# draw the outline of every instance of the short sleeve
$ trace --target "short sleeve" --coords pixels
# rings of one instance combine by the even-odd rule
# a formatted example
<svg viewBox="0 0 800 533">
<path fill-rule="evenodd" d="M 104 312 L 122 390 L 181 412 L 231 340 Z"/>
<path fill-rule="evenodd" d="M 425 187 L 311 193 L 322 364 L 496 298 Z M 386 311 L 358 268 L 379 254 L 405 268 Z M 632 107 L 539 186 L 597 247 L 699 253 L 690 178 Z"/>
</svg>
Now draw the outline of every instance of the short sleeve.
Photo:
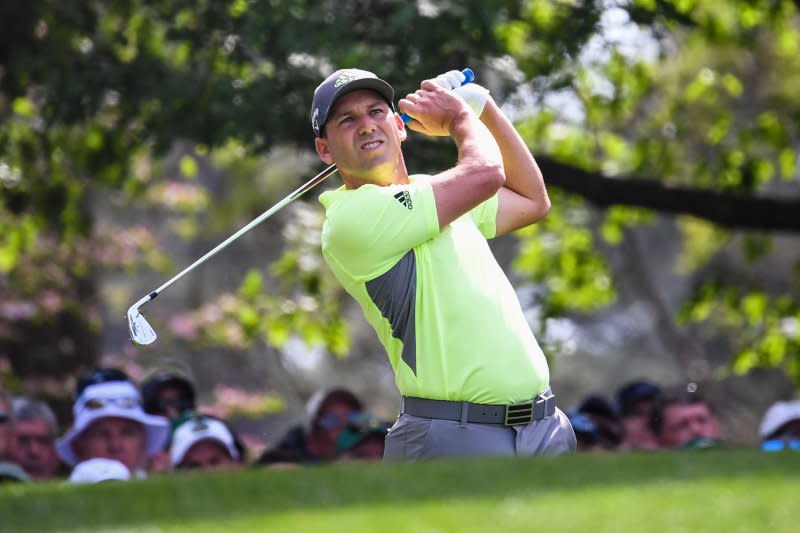
<svg viewBox="0 0 800 533">
<path fill-rule="evenodd" d="M 499 197 L 496 193 L 495 195 L 478 205 L 470 211 L 470 215 L 476 225 L 483 236 L 487 239 L 492 238 L 496 236 L 496 221 L 499 204 Z"/>
<path fill-rule="evenodd" d="M 438 219 L 433 192 L 430 182 L 426 180 L 419 180 L 412 183 L 386 186 L 364 185 L 354 190 L 343 189 L 322 193 L 320 200 L 326 208 L 326 218 L 322 238 L 323 254 L 328 261 L 335 261 L 336 265 L 353 280 L 362 281 L 372 279 L 385 272 L 410 250 L 435 236 L 439 231 Z"/>
</svg>

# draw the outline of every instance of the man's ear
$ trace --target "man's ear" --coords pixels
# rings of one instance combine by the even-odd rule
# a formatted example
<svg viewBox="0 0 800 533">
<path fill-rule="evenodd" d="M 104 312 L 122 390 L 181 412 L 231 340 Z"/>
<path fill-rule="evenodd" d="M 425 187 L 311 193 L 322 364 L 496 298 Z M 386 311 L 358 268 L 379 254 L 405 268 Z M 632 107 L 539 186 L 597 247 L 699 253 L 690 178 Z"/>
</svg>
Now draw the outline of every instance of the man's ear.
<svg viewBox="0 0 800 533">
<path fill-rule="evenodd" d="M 405 127 L 405 123 L 403 122 L 402 118 L 399 113 L 394 113 L 394 117 L 398 130 L 398 134 L 401 142 L 407 140 L 407 131 Z"/>
<path fill-rule="evenodd" d="M 326 138 L 317 137 L 315 140 L 315 148 L 317 153 L 320 158 L 324 163 L 329 164 L 333 163 L 333 158 L 331 153 Z"/>
</svg>

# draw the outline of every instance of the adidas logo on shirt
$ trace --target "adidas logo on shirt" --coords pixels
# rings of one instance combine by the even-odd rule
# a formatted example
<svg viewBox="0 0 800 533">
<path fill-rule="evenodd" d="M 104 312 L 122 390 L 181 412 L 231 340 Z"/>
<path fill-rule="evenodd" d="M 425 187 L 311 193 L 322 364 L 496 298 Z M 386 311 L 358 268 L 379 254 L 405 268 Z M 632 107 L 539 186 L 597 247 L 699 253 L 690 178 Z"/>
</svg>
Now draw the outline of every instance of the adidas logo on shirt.
<svg viewBox="0 0 800 533">
<path fill-rule="evenodd" d="M 413 209 L 413 207 L 410 193 L 406 189 L 395 194 L 394 197 L 396 199 L 404 206 L 409 210 Z"/>
</svg>

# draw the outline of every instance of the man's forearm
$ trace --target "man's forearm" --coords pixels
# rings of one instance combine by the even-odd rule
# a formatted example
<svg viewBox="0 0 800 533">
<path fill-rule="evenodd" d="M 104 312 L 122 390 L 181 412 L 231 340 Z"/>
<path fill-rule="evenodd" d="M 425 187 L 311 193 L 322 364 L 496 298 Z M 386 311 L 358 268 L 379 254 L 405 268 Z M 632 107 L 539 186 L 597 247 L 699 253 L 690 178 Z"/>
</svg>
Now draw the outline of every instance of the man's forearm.
<svg viewBox="0 0 800 533">
<path fill-rule="evenodd" d="M 481 115 L 481 119 L 493 136 L 497 143 L 501 152 L 506 178 L 504 186 L 520 195 L 537 202 L 541 201 L 549 205 L 549 201 L 542 174 L 532 154 L 510 121 L 490 97 Z"/>
</svg>

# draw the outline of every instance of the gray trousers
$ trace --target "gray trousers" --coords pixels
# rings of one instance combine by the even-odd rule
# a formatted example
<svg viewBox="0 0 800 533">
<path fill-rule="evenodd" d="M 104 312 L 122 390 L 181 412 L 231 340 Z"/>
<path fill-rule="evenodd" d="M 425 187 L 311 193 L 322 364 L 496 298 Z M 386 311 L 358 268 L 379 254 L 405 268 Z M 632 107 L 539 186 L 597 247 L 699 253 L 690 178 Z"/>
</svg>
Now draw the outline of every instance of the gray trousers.
<svg viewBox="0 0 800 533">
<path fill-rule="evenodd" d="M 529 424 L 509 427 L 497 424 L 463 423 L 456 421 L 422 418 L 403 413 L 389 431 L 386 440 L 384 455 L 385 461 L 404 460 L 414 460 L 449 457 L 540 455 L 555 455 L 573 452 L 576 447 L 576 437 L 568 419 L 562 411 L 557 408 L 553 415 Z"/>
</svg>

